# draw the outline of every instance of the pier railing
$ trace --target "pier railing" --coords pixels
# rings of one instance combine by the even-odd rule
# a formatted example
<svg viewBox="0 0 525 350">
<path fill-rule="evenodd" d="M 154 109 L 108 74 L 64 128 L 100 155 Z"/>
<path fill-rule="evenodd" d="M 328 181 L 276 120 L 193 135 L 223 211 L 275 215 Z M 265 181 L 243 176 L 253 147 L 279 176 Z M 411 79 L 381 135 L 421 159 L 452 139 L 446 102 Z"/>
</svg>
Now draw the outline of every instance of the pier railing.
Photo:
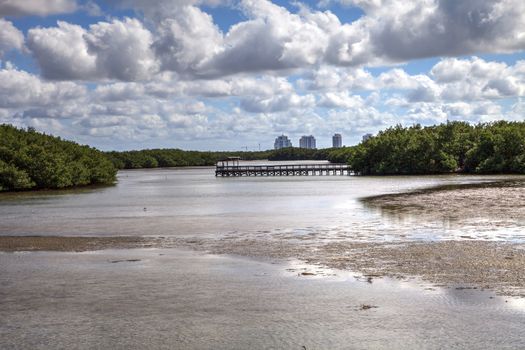
<svg viewBox="0 0 525 350">
<path fill-rule="evenodd" d="M 320 175 L 350 175 L 354 173 L 347 164 L 335 163 L 323 163 L 321 164 L 294 164 L 272 165 L 225 165 L 221 164 L 216 166 L 216 176 L 297 176 Z"/>
</svg>

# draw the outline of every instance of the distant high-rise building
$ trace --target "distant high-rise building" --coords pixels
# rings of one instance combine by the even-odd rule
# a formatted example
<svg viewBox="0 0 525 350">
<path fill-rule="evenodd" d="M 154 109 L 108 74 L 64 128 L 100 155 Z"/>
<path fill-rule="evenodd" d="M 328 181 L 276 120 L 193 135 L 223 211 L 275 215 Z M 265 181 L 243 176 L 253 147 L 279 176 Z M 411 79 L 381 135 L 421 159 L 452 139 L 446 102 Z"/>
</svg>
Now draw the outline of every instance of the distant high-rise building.
<svg viewBox="0 0 525 350">
<path fill-rule="evenodd" d="M 316 147 L 316 141 L 314 136 L 310 135 L 308 136 L 303 136 L 301 137 L 299 142 L 300 144 L 300 148 L 313 149 L 317 148 Z"/>
<path fill-rule="evenodd" d="M 292 143 L 291 142 L 286 135 L 282 134 L 284 135 L 278 136 L 275 140 L 274 145 L 274 149 L 279 149 L 288 147 L 292 147 Z"/>
<path fill-rule="evenodd" d="M 337 133 L 333 135 L 332 140 L 332 147 L 334 148 L 338 148 L 342 147 L 342 135 Z"/>
<path fill-rule="evenodd" d="M 368 134 L 363 135 L 362 140 L 362 142 L 365 142 L 374 136 L 370 133 L 366 133 Z"/>
</svg>

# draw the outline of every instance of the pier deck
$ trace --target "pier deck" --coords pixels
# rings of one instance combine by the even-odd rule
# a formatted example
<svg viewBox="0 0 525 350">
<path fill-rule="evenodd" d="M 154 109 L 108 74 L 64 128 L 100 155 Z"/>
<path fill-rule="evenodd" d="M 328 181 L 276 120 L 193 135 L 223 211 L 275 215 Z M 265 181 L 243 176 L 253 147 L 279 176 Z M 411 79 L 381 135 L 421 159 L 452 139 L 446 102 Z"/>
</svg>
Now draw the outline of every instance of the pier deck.
<svg viewBox="0 0 525 350">
<path fill-rule="evenodd" d="M 217 164 L 215 174 L 215 176 L 239 177 L 242 176 L 299 176 L 332 175 L 351 175 L 354 173 L 347 164 L 334 163 L 312 164 L 300 164 L 278 165 L 238 165 L 238 163 L 235 165 L 231 165 Z"/>
</svg>

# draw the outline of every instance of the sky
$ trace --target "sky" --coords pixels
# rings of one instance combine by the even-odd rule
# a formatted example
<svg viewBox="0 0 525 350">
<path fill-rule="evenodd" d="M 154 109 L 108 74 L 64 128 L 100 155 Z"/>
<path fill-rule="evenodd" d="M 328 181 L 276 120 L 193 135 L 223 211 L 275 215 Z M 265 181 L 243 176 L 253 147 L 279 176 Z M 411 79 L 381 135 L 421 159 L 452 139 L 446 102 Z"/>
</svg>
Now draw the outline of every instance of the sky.
<svg viewBox="0 0 525 350">
<path fill-rule="evenodd" d="M 363 136 L 396 125 L 430 125 L 459 120 L 473 123 L 503 120 L 524 121 L 525 110 L 525 0 L 318 0 L 299 1 L 235 0 L 0 0 L 0 122 L 27 127 L 106 150 L 123 150 L 153 148 L 177 148 L 199 150 L 255 150 L 272 148 L 275 137 L 285 133 L 296 147 L 302 135 L 315 135 L 318 147 L 330 147 L 333 133 L 342 133 L 344 145 L 357 144 Z"/>
</svg>

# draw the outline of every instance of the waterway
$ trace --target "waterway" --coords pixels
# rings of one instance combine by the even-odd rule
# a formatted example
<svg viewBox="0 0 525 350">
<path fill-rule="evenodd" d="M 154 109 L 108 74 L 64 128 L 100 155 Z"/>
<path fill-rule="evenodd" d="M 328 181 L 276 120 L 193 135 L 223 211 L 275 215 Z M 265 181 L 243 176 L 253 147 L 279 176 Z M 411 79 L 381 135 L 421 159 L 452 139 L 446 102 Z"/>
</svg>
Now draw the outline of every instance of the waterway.
<svg viewBox="0 0 525 350">
<path fill-rule="evenodd" d="M 160 349 L 360 349 L 523 348 L 525 343 L 521 333 L 525 319 L 525 299 L 498 296 L 491 290 L 470 289 L 463 286 L 439 286 L 419 280 L 399 280 L 387 278 L 364 279 L 357 272 L 307 265 L 293 257 L 221 255 L 206 253 L 206 249 L 189 250 L 186 246 L 178 248 L 123 249 L 86 252 L 30 252 L 0 253 L 0 349 L 69 349 L 73 348 Z M 478 184 L 493 181 L 522 180 L 522 177 L 492 176 L 359 177 L 350 176 L 215 178 L 213 168 L 186 168 L 120 171 L 115 186 L 66 191 L 45 191 L 0 195 L 0 235 L 89 236 L 132 236 L 171 237 L 176 240 L 233 242 L 254 239 L 258 242 L 305 241 L 315 249 L 316 242 L 385 242 L 467 240 L 523 242 L 523 218 L 510 216 L 496 222 L 482 209 L 466 217 L 421 215 L 419 209 L 392 215 L 365 203 L 363 198 L 446 185 Z"/>
<path fill-rule="evenodd" d="M 388 216 L 363 204 L 361 199 L 371 196 L 410 191 L 444 185 L 481 183 L 515 178 L 510 176 L 451 176 L 390 177 L 328 176 L 215 178 L 213 168 L 185 168 L 181 169 L 157 169 L 120 171 L 116 186 L 63 191 L 44 191 L 0 195 L 0 235 L 22 235 L 111 236 L 118 235 L 161 236 L 213 236 L 230 233 L 271 235 L 278 234 L 305 235 L 312 234 L 324 238 L 337 237 L 358 240 L 437 239 L 457 238 L 466 235 L 481 239 L 496 239 L 520 241 L 525 238 L 520 220 L 506 222 L 502 230 L 492 226 L 489 221 L 481 229 L 464 222 L 456 223 L 441 217 L 423 221 L 408 215 L 401 217 Z M 483 218 L 484 213 L 480 213 L 480 218 L 467 218 L 471 223 Z"/>
</svg>

